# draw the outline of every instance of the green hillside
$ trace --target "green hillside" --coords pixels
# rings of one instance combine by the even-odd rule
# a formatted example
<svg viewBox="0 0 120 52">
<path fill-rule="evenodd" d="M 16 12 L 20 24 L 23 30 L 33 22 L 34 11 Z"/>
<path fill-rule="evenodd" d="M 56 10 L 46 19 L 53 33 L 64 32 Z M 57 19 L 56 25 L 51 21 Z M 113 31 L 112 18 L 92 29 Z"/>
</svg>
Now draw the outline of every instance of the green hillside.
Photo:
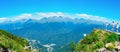
<svg viewBox="0 0 120 52">
<path fill-rule="evenodd" d="M 0 30 L 0 50 L 1 48 L 3 52 L 7 52 L 8 50 L 14 52 L 29 52 L 29 50 L 24 50 L 24 46 L 28 46 L 29 44 L 27 40 L 16 36 L 10 33 L 3 30 Z"/>
<path fill-rule="evenodd" d="M 101 48 L 106 48 L 106 50 L 116 50 L 114 49 L 115 47 L 115 41 L 116 43 L 119 39 L 119 36 L 115 33 L 102 30 L 98 29 L 95 29 L 95 30 L 90 33 L 90 34 L 86 36 L 77 43 L 79 44 L 75 45 L 72 41 L 70 45 L 72 51 L 75 52 L 96 52 Z M 106 47 L 105 47 L 108 43 L 109 45 Z"/>
</svg>

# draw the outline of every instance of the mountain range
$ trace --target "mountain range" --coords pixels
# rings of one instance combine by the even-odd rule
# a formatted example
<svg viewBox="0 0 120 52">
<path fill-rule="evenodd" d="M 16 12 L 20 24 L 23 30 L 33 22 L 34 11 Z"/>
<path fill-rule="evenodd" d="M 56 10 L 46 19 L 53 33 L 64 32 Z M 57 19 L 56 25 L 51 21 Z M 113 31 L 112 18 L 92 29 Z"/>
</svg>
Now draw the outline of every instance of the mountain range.
<svg viewBox="0 0 120 52">
<path fill-rule="evenodd" d="M 40 41 L 43 44 L 51 44 L 53 43 L 57 45 L 54 48 L 56 49 L 54 50 L 59 52 L 59 50 L 60 50 L 67 49 L 63 51 L 69 52 L 69 48 L 64 46 L 68 46 L 68 45 L 71 41 L 75 41 L 77 43 L 82 37 L 83 39 L 83 34 L 87 34 L 91 32 L 93 29 L 98 28 L 102 29 L 106 28 L 104 26 L 104 22 L 92 20 L 82 18 L 78 19 L 77 18 L 75 19 L 65 17 L 59 16 L 60 17 L 55 16 L 51 17 L 45 17 L 41 19 L 22 19 L 15 21 L 14 20 L 14 19 L 10 21 L 5 21 L 0 23 L 0 29 L 3 29 L 8 31 L 14 34 L 16 34 L 16 36 L 18 36 L 29 39 L 34 40 L 32 39 Z"/>
</svg>

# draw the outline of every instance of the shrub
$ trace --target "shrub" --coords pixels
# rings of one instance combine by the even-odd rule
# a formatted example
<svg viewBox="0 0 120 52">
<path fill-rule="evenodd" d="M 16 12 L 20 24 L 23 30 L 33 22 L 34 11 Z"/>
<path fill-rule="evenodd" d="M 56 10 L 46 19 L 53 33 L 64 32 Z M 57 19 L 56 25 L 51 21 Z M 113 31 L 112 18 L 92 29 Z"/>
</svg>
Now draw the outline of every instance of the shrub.
<svg viewBox="0 0 120 52">
<path fill-rule="evenodd" d="M 76 46 L 74 42 L 71 42 L 69 45 L 71 49 L 71 51 L 74 51 Z"/>
<path fill-rule="evenodd" d="M 118 40 L 118 35 L 114 33 L 112 33 L 108 35 L 106 40 L 109 44 L 109 42 L 114 42 Z"/>
<path fill-rule="evenodd" d="M 96 42 L 96 43 L 93 47 L 92 49 L 94 50 L 97 49 L 104 47 L 104 43 L 102 42 Z"/>
<path fill-rule="evenodd" d="M 78 44 L 75 49 L 77 51 L 81 51 L 82 49 L 82 45 L 80 44 Z"/>
</svg>

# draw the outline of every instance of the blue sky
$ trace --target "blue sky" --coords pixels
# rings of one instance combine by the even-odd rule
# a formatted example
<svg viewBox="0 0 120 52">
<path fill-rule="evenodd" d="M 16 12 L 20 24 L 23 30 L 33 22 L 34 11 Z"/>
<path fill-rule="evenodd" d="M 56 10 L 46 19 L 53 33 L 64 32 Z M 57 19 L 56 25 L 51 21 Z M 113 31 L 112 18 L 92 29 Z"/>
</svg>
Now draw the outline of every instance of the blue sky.
<svg viewBox="0 0 120 52">
<path fill-rule="evenodd" d="M 83 14 L 87 14 L 92 15 L 105 17 L 110 19 L 114 19 L 115 20 L 120 21 L 119 18 L 120 20 L 120 0 L 0 0 L 0 17 L 13 16 L 14 16 L 25 13 L 29 13 L 42 12 L 58 12 L 69 13 L 73 14 L 76 13 Z"/>
</svg>

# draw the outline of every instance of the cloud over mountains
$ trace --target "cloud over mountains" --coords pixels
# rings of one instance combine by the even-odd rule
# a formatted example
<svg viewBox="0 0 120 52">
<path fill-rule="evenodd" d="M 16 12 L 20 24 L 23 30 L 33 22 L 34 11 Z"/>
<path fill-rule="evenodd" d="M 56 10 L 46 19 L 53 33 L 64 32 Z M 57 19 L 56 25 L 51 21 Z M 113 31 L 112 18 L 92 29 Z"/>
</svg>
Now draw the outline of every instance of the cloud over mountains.
<svg viewBox="0 0 120 52">
<path fill-rule="evenodd" d="M 104 17 L 97 16 L 86 14 L 72 14 L 59 12 L 38 12 L 34 13 L 25 13 L 17 16 L 7 17 L 2 17 L 0 18 L 0 22 L 11 21 L 15 21 L 23 19 L 34 19 L 39 20 L 45 17 L 47 18 L 54 17 L 60 17 L 61 16 L 63 18 L 78 19 L 82 19 L 81 18 L 90 20 L 101 21 L 108 21 L 108 19 Z"/>
</svg>

